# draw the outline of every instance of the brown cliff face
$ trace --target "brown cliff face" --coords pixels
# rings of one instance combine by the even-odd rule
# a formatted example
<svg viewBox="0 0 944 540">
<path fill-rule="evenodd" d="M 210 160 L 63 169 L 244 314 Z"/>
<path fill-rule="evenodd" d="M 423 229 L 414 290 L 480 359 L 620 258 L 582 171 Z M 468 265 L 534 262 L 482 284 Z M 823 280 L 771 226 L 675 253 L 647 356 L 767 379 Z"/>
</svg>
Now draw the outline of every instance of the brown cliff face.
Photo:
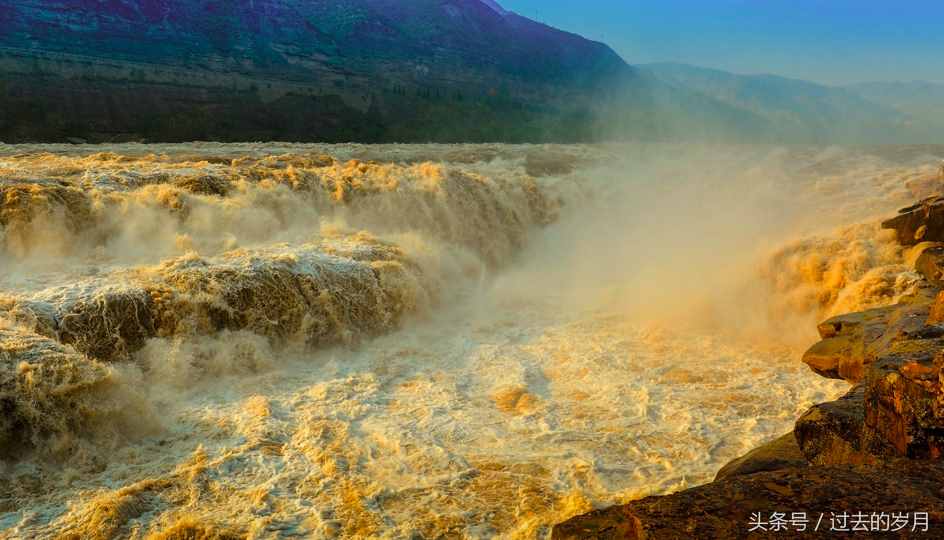
<svg viewBox="0 0 944 540">
<path fill-rule="evenodd" d="M 894 230 L 900 244 L 907 246 L 929 241 L 935 242 L 944 241 L 944 197 L 937 196 L 920 201 L 914 205 L 900 210 L 898 215 L 882 223 L 882 227 Z"/>
<path fill-rule="evenodd" d="M 937 459 L 944 455 L 944 390 L 942 383 L 944 328 L 940 325 L 944 311 L 944 297 L 940 292 L 940 247 L 932 243 L 943 235 L 940 197 L 933 197 L 901 211 L 897 217 L 882 223 L 887 228 L 892 228 L 903 245 L 918 245 L 919 255 L 914 258 L 915 271 L 925 278 L 925 284 L 914 297 L 896 305 L 861 313 L 839 316 L 820 325 L 822 340 L 806 353 L 803 360 L 819 373 L 844 378 L 859 385 L 840 401 L 816 406 L 797 421 L 797 436 L 808 459 L 817 463 L 873 463 L 895 457 L 915 459 Z"/>
<path fill-rule="evenodd" d="M 919 459 L 940 459 L 944 454 L 944 372 L 941 352 L 944 348 L 944 339 L 933 344 L 936 351 L 932 353 L 930 349 L 903 359 L 899 357 L 879 359 L 875 368 L 871 371 L 866 391 L 866 425 L 871 436 L 892 446 L 896 455 Z"/>
</svg>

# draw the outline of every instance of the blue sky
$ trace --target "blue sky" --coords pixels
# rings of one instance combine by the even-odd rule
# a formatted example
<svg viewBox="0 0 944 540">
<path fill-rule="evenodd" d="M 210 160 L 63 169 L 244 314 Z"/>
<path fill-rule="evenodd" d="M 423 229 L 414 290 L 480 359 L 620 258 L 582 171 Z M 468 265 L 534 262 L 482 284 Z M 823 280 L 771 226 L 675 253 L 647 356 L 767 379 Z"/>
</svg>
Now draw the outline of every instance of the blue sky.
<svg viewBox="0 0 944 540">
<path fill-rule="evenodd" d="M 677 61 L 743 73 L 764 72 L 834 84 L 878 80 L 926 80 L 944 82 L 944 0 L 499 0 L 503 7 L 539 21 L 607 43 L 631 63 Z"/>
</svg>

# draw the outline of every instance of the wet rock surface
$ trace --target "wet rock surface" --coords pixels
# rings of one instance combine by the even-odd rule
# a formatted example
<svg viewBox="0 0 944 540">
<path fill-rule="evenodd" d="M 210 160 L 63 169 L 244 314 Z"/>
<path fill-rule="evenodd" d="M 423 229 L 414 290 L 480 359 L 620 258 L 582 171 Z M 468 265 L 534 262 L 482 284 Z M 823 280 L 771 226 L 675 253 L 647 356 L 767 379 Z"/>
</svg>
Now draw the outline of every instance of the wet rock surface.
<svg viewBox="0 0 944 540">
<path fill-rule="evenodd" d="M 899 351 L 921 345 L 923 339 L 933 338 L 943 332 L 927 322 L 935 304 L 932 289 L 926 287 L 918 290 L 914 296 L 905 299 L 899 304 L 860 312 L 840 315 L 829 319 L 818 325 L 818 331 L 823 339 L 812 346 L 803 356 L 802 360 L 816 373 L 825 377 L 848 380 L 852 384 L 863 380 L 875 359 L 891 351 Z"/>
<path fill-rule="evenodd" d="M 933 462 L 903 462 L 876 467 L 864 466 L 819 466 L 797 467 L 726 478 L 667 496 L 649 497 L 624 505 L 596 511 L 574 518 L 555 527 L 552 539 L 614 539 L 805 538 L 856 538 L 868 536 L 868 529 L 852 530 L 855 513 L 900 513 L 906 510 L 928 513 L 928 538 L 939 538 L 944 522 L 944 493 L 940 490 L 944 477 L 944 464 Z M 772 512 L 782 512 L 790 521 L 794 512 L 803 512 L 807 520 L 805 530 L 788 521 L 784 529 L 772 531 L 769 523 Z M 882 537 L 907 538 L 916 536 L 912 523 L 898 531 L 887 530 Z M 845 531 L 829 529 L 844 513 L 848 519 Z M 751 531 L 757 512 L 768 525 Z M 822 514 L 819 530 L 814 530 Z"/>
<path fill-rule="evenodd" d="M 794 432 L 790 432 L 772 441 L 753 450 L 741 457 L 731 461 L 720 469 L 716 475 L 715 480 L 766 471 L 771 471 L 794 467 L 802 467 L 808 464 L 806 457 L 798 444 Z"/>
<path fill-rule="evenodd" d="M 914 263 L 915 271 L 917 272 L 932 285 L 938 287 L 944 286 L 944 245 L 937 242 L 927 242 L 918 245 L 914 249 L 919 251 Z"/>
</svg>

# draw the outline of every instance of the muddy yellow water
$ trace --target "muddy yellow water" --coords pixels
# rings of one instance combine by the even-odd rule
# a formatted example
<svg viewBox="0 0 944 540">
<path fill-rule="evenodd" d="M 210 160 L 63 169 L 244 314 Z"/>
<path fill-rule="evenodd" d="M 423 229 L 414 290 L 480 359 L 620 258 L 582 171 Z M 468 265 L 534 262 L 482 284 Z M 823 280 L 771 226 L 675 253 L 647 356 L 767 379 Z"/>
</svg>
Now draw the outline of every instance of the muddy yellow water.
<svg viewBox="0 0 944 540">
<path fill-rule="evenodd" d="M 798 359 L 815 337 L 815 322 L 828 314 L 890 303 L 911 290 L 917 279 L 906 264 L 907 257 L 875 220 L 941 188 L 935 148 L 840 149 L 651 145 L 552 146 L 460 145 L 198 145 L 0 146 L 0 538 L 544 538 L 555 523 L 595 507 L 706 482 L 723 463 L 786 431 L 806 406 L 841 394 L 845 384 L 816 377 Z"/>
</svg>

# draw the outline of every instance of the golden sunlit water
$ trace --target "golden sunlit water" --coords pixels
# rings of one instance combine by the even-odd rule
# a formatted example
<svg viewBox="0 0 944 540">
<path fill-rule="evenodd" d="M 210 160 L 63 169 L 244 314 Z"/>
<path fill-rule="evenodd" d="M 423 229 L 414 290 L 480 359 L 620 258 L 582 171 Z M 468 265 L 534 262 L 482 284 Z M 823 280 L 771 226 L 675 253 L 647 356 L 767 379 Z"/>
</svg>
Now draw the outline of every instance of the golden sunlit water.
<svg viewBox="0 0 944 540">
<path fill-rule="evenodd" d="M 73 538 L 297 538 L 544 538 L 552 525 L 591 508 L 707 482 L 725 462 L 786 431 L 809 405 L 839 396 L 846 384 L 817 377 L 798 358 L 815 339 L 815 322 L 830 314 L 891 303 L 915 284 L 904 253 L 874 222 L 941 187 L 933 159 L 918 151 L 695 145 L 518 146 L 506 145 L 318 145 L 194 143 L 184 145 L 0 146 L 0 370 L 0 403 L 12 413 L 0 422 L 0 537 Z"/>
</svg>

